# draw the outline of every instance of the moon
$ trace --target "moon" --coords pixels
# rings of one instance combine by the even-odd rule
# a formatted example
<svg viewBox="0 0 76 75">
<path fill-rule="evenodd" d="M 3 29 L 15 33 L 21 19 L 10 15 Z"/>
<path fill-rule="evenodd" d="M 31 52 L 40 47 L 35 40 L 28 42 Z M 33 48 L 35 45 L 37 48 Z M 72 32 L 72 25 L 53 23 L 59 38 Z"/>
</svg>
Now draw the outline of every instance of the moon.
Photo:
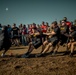
<svg viewBox="0 0 76 75">
<path fill-rule="evenodd" d="M 7 11 L 8 11 L 8 8 L 4 9 Z"/>
</svg>

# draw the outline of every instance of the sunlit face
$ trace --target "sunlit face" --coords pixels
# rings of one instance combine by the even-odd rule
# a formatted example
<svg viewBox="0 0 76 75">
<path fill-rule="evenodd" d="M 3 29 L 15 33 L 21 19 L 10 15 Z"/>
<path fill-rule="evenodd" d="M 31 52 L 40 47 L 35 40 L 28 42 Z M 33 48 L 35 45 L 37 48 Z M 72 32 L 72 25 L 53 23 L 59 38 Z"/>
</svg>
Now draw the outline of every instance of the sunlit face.
<svg viewBox="0 0 76 75">
<path fill-rule="evenodd" d="M 30 29 L 32 26 L 33 25 L 29 25 Z"/>
<path fill-rule="evenodd" d="M 74 32 L 73 31 L 70 27 L 69 30 L 70 32 Z"/>
<path fill-rule="evenodd" d="M 34 25 L 32 25 L 32 28 L 34 28 Z"/>
<path fill-rule="evenodd" d="M 66 24 L 63 20 L 61 23 L 62 27 L 63 26 Z"/>
<path fill-rule="evenodd" d="M 55 28 L 57 26 L 54 24 L 52 24 L 52 28 Z"/>
<path fill-rule="evenodd" d="M 12 28 L 16 27 L 14 26 L 13 24 Z"/>
</svg>

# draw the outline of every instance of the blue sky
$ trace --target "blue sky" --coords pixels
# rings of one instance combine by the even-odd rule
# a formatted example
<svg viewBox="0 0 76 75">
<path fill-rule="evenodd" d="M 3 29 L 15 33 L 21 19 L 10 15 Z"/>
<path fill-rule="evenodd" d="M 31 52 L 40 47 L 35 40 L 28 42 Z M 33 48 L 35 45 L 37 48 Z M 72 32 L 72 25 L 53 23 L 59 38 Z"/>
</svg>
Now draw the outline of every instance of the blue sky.
<svg viewBox="0 0 76 75">
<path fill-rule="evenodd" d="M 37 24 L 41 24 L 42 21 L 49 22 L 47 23 L 51 24 L 51 22 L 56 20 L 58 21 L 62 19 L 66 16 L 67 17 L 69 21 L 74 21 L 76 18 L 76 0 L 0 0 L 0 23 L 2 23 L 4 25 L 10 24 L 11 26 L 14 22 L 15 23 L 18 25 L 22 23 L 23 24 L 30 24 L 34 22 Z M 6 8 L 8 8 L 7 12 L 6 9 Z"/>
</svg>

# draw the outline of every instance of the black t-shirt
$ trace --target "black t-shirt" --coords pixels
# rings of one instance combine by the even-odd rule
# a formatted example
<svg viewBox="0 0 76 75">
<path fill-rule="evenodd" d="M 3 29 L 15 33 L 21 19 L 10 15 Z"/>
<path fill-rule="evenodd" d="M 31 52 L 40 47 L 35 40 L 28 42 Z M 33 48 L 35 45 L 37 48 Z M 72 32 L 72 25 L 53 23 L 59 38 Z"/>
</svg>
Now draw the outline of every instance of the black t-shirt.
<svg viewBox="0 0 76 75">
<path fill-rule="evenodd" d="M 69 28 L 66 24 L 65 26 L 61 26 L 60 29 L 61 34 L 68 34 L 69 32 Z"/>
<path fill-rule="evenodd" d="M 70 34 L 75 41 L 76 41 L 76 31 L 74 31 L 71 33 Z"/>
<path fill-rule="evenodd" d="M 56 34 L 51 37 L 54 38 L 59 39 L 60 35 L 60 28 L 58 27 L 54 28 L 53 30 Z"/>
<path fill-rule="evenodd" d="M 42 31 L 37 29 L 36 30 L 35 32 L 39 32 L 41 34 L 39 35 L 32 35 L 33 42 L 34 40 L 35 42 L 38 38 L 42 43 Z"/>
<path fill-rule="evenodd" d="M 74 26 L 76 32 L 76 23 Z"/>
<path fill-rule="evenodd" d="M 13 29 L 12 27 L 13 35 L 18 35 L 18 32 L 19 28 L 15 27 Z"/>
</svg>

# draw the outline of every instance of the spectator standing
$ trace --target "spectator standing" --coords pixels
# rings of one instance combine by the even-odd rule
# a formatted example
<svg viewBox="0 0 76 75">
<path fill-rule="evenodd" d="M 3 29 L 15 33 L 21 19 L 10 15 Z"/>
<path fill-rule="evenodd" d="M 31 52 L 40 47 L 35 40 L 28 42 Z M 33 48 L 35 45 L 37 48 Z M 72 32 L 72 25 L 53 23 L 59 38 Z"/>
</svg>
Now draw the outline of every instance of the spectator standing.
<svg viewBox="0 0 76 75">
<path fill-rule="evenodd" d="M 26 25 L 24 25 L 22 31 L 22 43 L 24 46 L 27 45 L 27 38 L 26 40 L 27 30 Z"/>
</svg>

